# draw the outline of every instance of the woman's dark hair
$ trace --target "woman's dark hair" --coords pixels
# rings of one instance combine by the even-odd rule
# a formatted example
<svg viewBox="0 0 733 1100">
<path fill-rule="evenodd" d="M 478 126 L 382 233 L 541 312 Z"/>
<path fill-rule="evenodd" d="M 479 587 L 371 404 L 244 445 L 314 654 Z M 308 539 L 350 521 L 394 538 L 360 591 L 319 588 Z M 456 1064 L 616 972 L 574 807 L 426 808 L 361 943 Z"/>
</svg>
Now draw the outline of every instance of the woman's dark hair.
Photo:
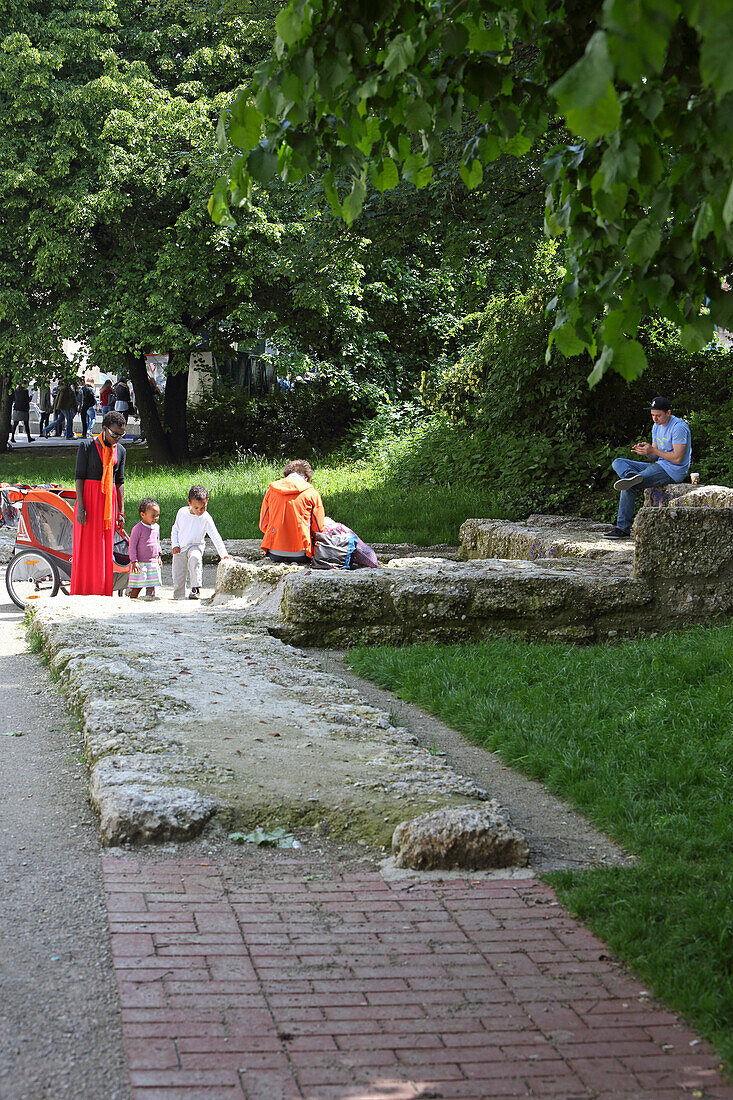
<svg viewBox="0 0 733 1100">
<path fill-rule="evenodd" d="M 103 418 L 102 425 L 107 428 L 111 427 L 122 428 L 126 427 L 125 419 L 121 412 L 113 411 L 109 411 Z"/>
<path fill-rule="evenodd" d="M 209 493 L 205 487 L 199 485 L 195 485 L 190 488 L 188 495 L 188 500 L 204 501 L 208 501 Z"/>
<path fill-rule="evenodd" d="M 158 502 L 151 498 L 144 498 L 140 500 L 139 509 L 139 513 L 141 516 L 150 508 L 154 506 L 159 508 Z"/>
<path fill-rule="evenodd" d="M 294 460 L 287 464 L 283 471 L 282 477 L 288 477 L 290 474 L 294 473 L 302 477 L 310 483 L 313 477 L 313 471 L 309 463 L 304 460 Z"/>
</svg>

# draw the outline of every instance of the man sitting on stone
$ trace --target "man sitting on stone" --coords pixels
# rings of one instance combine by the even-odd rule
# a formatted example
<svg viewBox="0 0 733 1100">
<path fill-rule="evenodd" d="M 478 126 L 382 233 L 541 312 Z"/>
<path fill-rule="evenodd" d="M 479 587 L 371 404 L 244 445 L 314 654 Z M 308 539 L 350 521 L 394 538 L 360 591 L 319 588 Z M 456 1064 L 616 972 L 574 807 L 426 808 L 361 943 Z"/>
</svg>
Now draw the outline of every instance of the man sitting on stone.
<svg viewBox="0 0 733 1100">
<path fill-rule="evenodd" d="M 620 493 L 617 523 L 604 536 L 611 539 L 625 539 L 630 537 L 636 493 L 639 488 L 645 489 L 684 481 L 691 463 L 691 434 L 689 426 L 684 420 L 672 415 L 671 403 L 666 397 L 656 396 L 651 403 L 651 415 L 653 422 L 652 443 L 640 442 L 633 445 L 632 449 L 636 454 L 643 455 L 652 461 L 641 462 L 622 458 L 615 459 L 612 465 L 619 478 L 613 485 Z"/>
</svg>

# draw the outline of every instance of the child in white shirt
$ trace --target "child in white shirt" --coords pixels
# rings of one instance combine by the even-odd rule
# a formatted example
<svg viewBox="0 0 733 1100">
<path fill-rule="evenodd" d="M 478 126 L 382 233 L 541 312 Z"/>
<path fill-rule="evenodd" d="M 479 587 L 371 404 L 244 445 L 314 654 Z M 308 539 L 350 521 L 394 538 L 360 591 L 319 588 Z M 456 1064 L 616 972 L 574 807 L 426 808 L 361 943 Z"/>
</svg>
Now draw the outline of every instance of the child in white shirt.
<svg viewBox="0 0 733 1100">
<path fill-rule="evenodd" d="M 210 537 L 221 559 L 230 558 L 225 545 L 207 508 L 209 493 L 203 486 L 193 486 L 188 493 L 188 505 L 179 509 L 171 531 L 173 586 L 173 599 L 178 600 L 185 599 L 187 577 L 191 588 L 188 599 L 199 600 L 202 583 L 202 560 L 206 535 Z"/>
</svg>

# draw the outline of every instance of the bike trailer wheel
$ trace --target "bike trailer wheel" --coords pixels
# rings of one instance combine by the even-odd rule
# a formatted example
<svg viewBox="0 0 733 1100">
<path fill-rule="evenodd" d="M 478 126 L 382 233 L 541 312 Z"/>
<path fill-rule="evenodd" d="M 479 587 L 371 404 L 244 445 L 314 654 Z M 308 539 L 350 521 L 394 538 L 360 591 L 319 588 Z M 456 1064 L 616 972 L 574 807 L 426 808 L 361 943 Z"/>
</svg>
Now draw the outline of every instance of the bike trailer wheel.
<svg viewBox="0 0 733 1100">
<path fill-rule="evenodd" d="M 60 584 L 60 577 L 56 564 L 42 551 L 25 548 L 14 555 L 7 566 L 6 575 L 6 588 L 11 599 L 18 608 L 24 609 L 42 596 L 48 595 L 53 596 L 57 595 Z"/>
</svg>

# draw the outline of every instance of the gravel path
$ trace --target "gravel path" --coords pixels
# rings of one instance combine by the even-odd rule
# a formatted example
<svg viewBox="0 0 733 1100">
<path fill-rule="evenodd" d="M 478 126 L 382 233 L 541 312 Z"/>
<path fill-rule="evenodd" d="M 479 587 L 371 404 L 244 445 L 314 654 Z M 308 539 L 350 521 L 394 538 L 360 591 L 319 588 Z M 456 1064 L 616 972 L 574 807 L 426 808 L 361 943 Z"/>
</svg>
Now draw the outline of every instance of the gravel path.
<svg viewBox="0 0 733 1100">
<path fill-rule="evenodd" d="M 0 608 L 0 789 L 3 793 L 0 815 L 0 904 L 3 910 L 0 943 L 0 1100 L 79 1100 L 84 1097 L 123 1100 L 131 1095 L 123 1050 L 119 1003 L 111 957 L 96 824 L 86 797 L 86 770 L 78 756 L 79 737 L 44 665 L 27 650 L 21 616 L 2 593 Z M 7 736 L 7 731 L 23 734 L 19 737 Z"/>
</svg>

